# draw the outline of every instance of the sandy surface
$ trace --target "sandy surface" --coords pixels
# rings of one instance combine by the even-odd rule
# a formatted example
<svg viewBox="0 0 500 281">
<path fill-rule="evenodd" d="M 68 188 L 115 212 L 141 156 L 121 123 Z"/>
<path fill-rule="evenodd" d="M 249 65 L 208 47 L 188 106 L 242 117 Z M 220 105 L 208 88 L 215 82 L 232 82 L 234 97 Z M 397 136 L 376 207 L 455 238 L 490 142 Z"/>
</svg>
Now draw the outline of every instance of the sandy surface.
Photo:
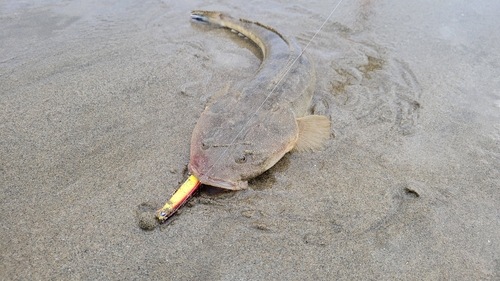
<svg viewBox="0 0 500 281">
<path fill-rule="evenodd" d="M 289 154 L 273 168 L 250 183 L 249 190 L 213 194 L 209 188 L 200 193 L 170 223 L 146 232 L 138 227 L 139 205 L 146 203 L 153 208 L 160 207 L 185 178 L 191 132 L 208 99 L 230 81 L 240 81 L 260 65 L 255 46 L 224 29 L 212 29 L 189 21 L 190 9 L 215 9 L 266 23 L 306 44 L 336 3 L 289 4 L 285 1 L 259 1 L 241 5 L 228 1 L 208 4 L 203 1 L 113 1 L 0 1 L 0 279 L 39 280 L 56 279 L 236 280 L 387 279 L 424 280 L 500 280 L 500 41 L 500 4 L 496 1 L 418 1 L 344 1 L 307 50 L 317 69 L 318 82 L 311 112 L 328 115 L 332 122 L 332 138 L 322 152 Z"/>
</svg>

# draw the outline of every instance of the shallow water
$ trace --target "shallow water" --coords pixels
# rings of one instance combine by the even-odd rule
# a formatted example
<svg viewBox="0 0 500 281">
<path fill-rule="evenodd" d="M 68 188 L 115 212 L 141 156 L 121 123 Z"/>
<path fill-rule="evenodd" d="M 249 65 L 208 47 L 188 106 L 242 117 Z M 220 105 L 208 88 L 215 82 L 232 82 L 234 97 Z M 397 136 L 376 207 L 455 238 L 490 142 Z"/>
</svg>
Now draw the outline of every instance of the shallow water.
<svg viewBox="0 0 500 281">
<path fill-rule="evenodd" d="M 332 138 L 322 152 L 289 154 L 268 172 L 252 181 L 248 190 L 213 194 L 208 190 L 203 191 L 169 223 L 147 233 L 139 228 L 136 212 L 143 201 L 159 208 L 185 178 L 191 132 L 208 99 L 229 82 L 239 82 L 259 67 L 259 52 L 250 42 L 224 29 L 215 29 L 189 21 L 190 9 L 220 10 L 264 23 L 294 37 L 304 46 L 337 3 L 315 2 L 256 1 L 249 3 L 188 1 L 181 3 L 129 0 L 109 3 L 78 1 L 3 1 L 0 7 L 0 121 L 1 279 L 173 279 L 177 280 L 294 279 L 470 279 L 500 279 L 500 90 L 498 17 L 500 5 L 494 1 L 453 1 L 439 4 L 432 1 L 345 1 L 307 49 L 308 57 L 315 62 L 318 81 L 311 112 L 327 115 L 332 120 Z"/>
</svg>

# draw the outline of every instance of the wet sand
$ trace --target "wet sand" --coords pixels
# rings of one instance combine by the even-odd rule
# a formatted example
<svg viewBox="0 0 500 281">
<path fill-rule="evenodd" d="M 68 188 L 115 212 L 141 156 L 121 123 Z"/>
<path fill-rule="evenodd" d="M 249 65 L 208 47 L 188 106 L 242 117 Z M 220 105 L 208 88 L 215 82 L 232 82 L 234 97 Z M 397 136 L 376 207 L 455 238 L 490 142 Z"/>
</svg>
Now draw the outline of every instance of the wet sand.
<svg viewBox="0 0 500 281">
<path fill-rule="evenodd" d="M 0 218 L 0 280 L 52 279 L 277 280 L 319 279 L 500 280 L 500 38 L 498 34 L 500 4 L 493 1 L 454 1 L 445 4 L 432 1 L 345 1 L 307 49 L 307 54 L 316 64 L 318 83 L 310 112 L 327 115 L 332 122 L 332 137 L 324 150 L 313 153 L 290 153 L 263 175 L 250 182 L 249 190 L 234 192 L 218 192 L 206 187 L 168 223 L 146 232 L 139 227 L 139 217 L 144 208 L 159 208 L 186 177 L 191 132 L 208 99 L 229 82 L 238 82 L 257 69 L 260 61 L 256 47 L 227 30 L 210 28 L 188 20 L 191 9 L 213 9 L 262 22 L 296 38 L 304 47 L 336 3 L 290 4 L 284 1 L 261 1 L 238 5 L 228 1 L 209 4 L 197 0 L 180 3 L 129 0 L 105 4 L 57 1 L 51 3 L 4 1 L 0 4 Z"/>
</svg>

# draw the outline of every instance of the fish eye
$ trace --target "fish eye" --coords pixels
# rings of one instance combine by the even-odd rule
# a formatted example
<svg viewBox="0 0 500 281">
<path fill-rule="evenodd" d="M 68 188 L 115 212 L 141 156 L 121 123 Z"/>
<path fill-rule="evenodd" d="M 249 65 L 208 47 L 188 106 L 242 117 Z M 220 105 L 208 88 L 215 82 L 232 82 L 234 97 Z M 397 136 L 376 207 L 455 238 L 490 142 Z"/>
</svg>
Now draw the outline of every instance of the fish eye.
<svg viewBox="0 0 500 281">
<path fill-rule="evenodd" d="M 247 160 L 247 159 L 246 155 L 243 155 L 239 157 L 236 157 L 235 162 L 239 164 L 245 163 Z"/>
<path fill-rule="evenodd" d="M 204 150 L 208 149 L 210 147 L 205 143 L 201 143 L 201 149 Z"/>
</svg>

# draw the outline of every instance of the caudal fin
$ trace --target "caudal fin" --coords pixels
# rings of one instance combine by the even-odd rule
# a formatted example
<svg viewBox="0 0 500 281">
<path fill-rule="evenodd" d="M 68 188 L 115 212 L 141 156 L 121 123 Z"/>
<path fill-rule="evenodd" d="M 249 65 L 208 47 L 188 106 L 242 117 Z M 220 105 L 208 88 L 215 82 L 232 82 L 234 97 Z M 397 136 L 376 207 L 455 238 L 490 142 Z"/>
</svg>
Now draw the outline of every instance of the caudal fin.
<svg viewBox="0 0 500 281">
<path fill-rule="evenodd" d="M 220 26 L 224 26 L 223 21 L 226 18 L 231 18 L 230 16 L 221 12 L 211 11 L 204 11 L 196 10 L 191 12 L 191 18 L 196 21 L 206 23 L 212 24 Z"/>
</svg>

